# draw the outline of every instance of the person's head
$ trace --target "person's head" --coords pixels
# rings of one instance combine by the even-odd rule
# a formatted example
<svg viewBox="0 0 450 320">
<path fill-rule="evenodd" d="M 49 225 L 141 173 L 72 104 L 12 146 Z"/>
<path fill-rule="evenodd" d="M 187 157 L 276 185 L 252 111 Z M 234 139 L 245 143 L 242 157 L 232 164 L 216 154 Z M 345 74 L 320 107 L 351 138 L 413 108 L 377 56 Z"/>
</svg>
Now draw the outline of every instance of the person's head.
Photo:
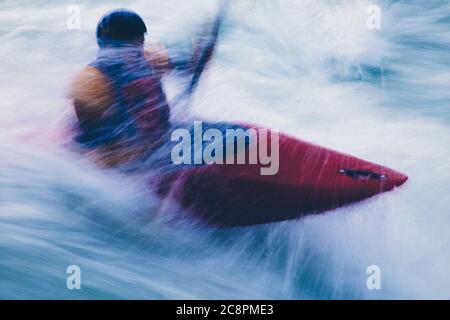
<svg viewBox="0 0 450 320">
<path fill-rule="evenodd" d="M 97 42 L 100 47 L 111 45 L 143 45 L 144 41 L 144 36 L 147 32 L 146 26 L 142 18 L 134 12 L 126 9 L 118 9 L 108 13 L 101 18 L 97 26 L 96 37 L 97 35 Z"/>
</svg>

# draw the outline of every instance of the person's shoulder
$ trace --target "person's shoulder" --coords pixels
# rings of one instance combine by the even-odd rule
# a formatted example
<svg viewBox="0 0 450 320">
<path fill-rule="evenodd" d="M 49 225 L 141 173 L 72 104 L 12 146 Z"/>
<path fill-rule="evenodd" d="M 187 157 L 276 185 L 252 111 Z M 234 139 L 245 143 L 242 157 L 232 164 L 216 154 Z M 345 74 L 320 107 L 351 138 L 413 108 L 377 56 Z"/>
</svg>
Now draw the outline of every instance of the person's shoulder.
<svg viewBox="0 0 450 320">
<path fill-rule="evenodd" d="M 170 61 L 169 56 L 167 50 L 164 45 L 160 44 L 153 44 L 149 46 L 148 46 L 145 51 L 145 56 L 147 60 L 152 66 L 153 67 L 163 72 L 168 71 L 170 67 Z"/>
<path fill-rule="evenodd" d="M 87 66 L 74 77 L 70 88 L 69 97 L 78 101 L 85 102 L 92 106 L 106 106 L 112 100 L 112 91 L 110 82 L 106 76 L 100 71 L 94 67 L 90 66 Z"/>
</svg>

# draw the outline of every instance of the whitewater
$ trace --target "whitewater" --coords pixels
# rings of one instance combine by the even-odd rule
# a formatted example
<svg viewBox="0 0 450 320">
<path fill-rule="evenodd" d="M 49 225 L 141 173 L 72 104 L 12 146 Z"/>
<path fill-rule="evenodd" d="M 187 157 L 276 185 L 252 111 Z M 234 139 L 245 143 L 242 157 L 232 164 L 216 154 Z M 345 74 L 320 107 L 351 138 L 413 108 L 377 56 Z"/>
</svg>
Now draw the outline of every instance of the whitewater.
<svg viewBox="0 0 450 320">
<path fill-rule="evenodd" d="M 213 121 L 244 121 L 279 130 L 309 141 L 408 173 L 409 181 L 399 189 L 354 205 L 300 220 L 245 228 L 219 229 L 204 226 L 185 218 L 177 206 L 150 193 L 142 177 L 102 169 L 60 144 L 61 126 L 73 114 L 67 94 L 72 77 L 94 58 L 96 53 L 95 26 L 100 17 L 109 10 L 124 7 L 134 10 L 143 17 L 149 27 L 148 42 L 164 43 L 172 54 L 187 54 L 198 31 L 214 17 L 219 2 L 206 0 L 126 1 L 101 1 L 3 0 L 0 6 L 0 299 L 263 299 L 450 299 L 450 62 L 450 4 L 446 1 L 413 0 L 409 1 L 258 0 L 232 1 L 216 52 L 191 100 L 173 109 L 175 119 L 205 119 Z M 81 271 L 81 290 L 70 290 L 66 287 L 67 267 L 78 265 Z M 367 286 L 367 267 L 377 265 L 381 271 L 381 290 L 369 290 Z M 372 4 L 381 8 L 381 26 L 380 30 L 367 28 L 368 9 Z M 183 82 L 174 75 L 164 79 L 169 98 L 175 98 Z M 68 28 L 68 6 L 80 7 L 81 27 Z"/>
</svg>

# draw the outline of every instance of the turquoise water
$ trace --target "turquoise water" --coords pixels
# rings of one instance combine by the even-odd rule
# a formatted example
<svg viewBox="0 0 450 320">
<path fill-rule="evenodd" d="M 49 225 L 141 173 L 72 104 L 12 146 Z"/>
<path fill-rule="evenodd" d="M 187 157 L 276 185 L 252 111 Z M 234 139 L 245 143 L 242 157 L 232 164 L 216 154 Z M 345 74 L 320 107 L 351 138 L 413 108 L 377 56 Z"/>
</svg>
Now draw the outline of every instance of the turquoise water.
<svg viewBox="0 0 450 320">
<path fill-rule="evenodd" d="M 80 156 L 61 147 L 55 140 L 61 125 L 72 113 L 66 96 L 71 77 L 94 57 L 96 50 L 94 31 L 97 19 L 109 9 L 128 6 L 142 14 L 149 26 L 149 42 L 164 42 L 173 54 L 188 52 L 192 35 L 214 16 L 216 2 L 203 0 L 187 1 L 77 1 L 81 10 L 81 30 L 67 29 L 67 6 L 74 3 L 62 1 L 3 1 L 0 5 L 1 72 L 0 147 L 0 298 L 52 298 L 75 299 L 98 298 L 193 299 L 204 298 L 369 299 L 414 298 L 450 298 L 450 234 L 449 196 L 450 180 L 450 61 L 448 57 L 450 38 L 450 4 L 446 1 L 304 1 L 284 0 L 242 1 L 231 6 L 218 50 L 190 104 L 174 108 L 174 119 L 204 118 L 216 121 L 247 121 L 282 130 L 298 137 L 400 170 L 411 176 L 407 184 L 398 190 L 353 206 L 302 220 L 248 228 L 218 230 L 202 227 L 182 218 L 179 208 L 148 193 L 144 179 L 98 169 Z M 372 264 L 381 268 L 382 290 L 368 290 L 366 269 Z M 368 6 L 375 3 L 381 8 L 381 30 L 371 30 L 366 27 Z M 81 270 L 81 290 L 68 290 L 66 268 L 77 264 Z M 165 82 L 169 97 L 175 96 L 182 83 L 172 75 Z"/>
</svg>

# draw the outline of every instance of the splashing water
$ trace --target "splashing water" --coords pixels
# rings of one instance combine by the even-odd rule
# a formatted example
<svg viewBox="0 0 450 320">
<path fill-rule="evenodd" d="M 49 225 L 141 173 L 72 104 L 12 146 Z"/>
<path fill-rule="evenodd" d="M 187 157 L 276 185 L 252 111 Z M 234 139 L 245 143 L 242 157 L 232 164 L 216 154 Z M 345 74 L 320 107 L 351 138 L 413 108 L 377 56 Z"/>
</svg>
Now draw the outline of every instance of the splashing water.
<svg viewBox="0 0 450 320">
<path fill-rule="evenodd" d="M 241 1 L 231 6 L 220 45 L 187 110 L 175 110 L 176 116 L 225 121 L 244 120 L 279 129 L 304 139 L 400 170 L 411 176 L 408 184 L 398 190 L 346 208 L 301 220 L 256 227 L 222 230 L 202 227 L 177 217 L 180 209 L 149 194 L 140 178 L 98 169 L 83 157 L 57 146 L 58 122 L 72 112 L 66 96 L 71 77 L 94 58 L 96 51 L 94 33 L 96 21 L 107 11 L 118 7 L 128 7 L 140 13 L 149 25 L 148 39 L 182 51 L 189 47 L 191 37 L 202 23 L 211 19 L 217 6 L 214 1 L 118 1 L 77 1 L 81 9 L 81 30 L 67 29 L 67 4 L 63 1 L 4 1 L 0 4 L 1 72 L 0 203 L 0 298 L 286 298 L 291 299 L 332 298 L 450 298 L 450 236 L 448 231 L 450 226 L 450 126 L 450 63 L 448 57 L 450 38 L 450 4 L 446 1 L 378 1 L 382 16 L 380 31 L 366 28 L 368 1 Z M 66 289 L 66 267 L 77 264 L 82 269 L 82 290 Z M 369 265 L 378 265 L 382 272 L 382 290 L 367 290 L 367 270 Z M 165 84 L 171 97 L 177 86 L 176 79 L 168 78 Z"/>
</svg>

